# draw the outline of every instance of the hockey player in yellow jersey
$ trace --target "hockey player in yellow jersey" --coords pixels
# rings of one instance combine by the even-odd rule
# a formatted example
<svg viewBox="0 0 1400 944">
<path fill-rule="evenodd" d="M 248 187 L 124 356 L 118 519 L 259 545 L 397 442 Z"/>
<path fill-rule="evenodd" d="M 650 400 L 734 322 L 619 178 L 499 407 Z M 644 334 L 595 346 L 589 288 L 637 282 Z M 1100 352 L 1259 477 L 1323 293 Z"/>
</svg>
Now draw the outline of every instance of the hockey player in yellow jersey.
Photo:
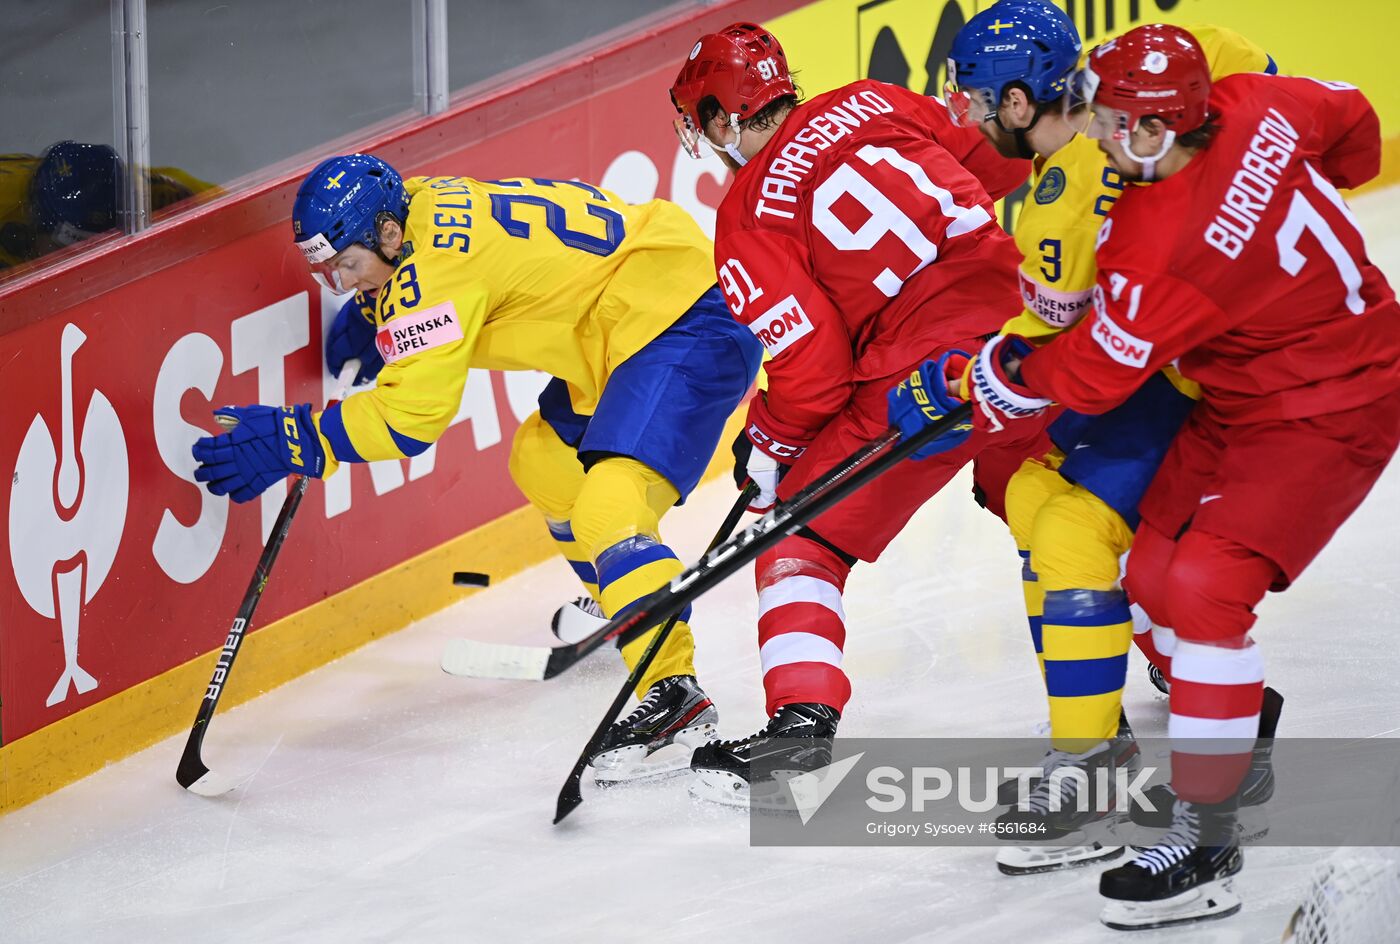
<svg viewBox="0 0 1400 944">
<path fill-rule="evenodd" d="M 510 471 L 524 494 L 542 514 L 561 551 L 609 617 L 616 614 L 684 569 L 660 536 L 659 519 L 695 487 L 720 438 L 724 423 L 750 388 L 763 350 L 751 333 L 734 322 L 715 284 L 711 245 L 687 213 L 665 200 L 633 205 L 585 183 L 539 179 L 401 178 L 391 166 L 369 155 L 348 155 L 325 160 L 303 181 L 292 212 L 295 238 L 318 280 L 336 290 L 362 292 L 343 309 L 328 339 L 327 357 L 334 371 L 350 351 L 383 358 L 376 385 L 314 414 L 309 406 L 227 408 L 240 421 L 231 432 L 196 443 L 197 477 L 217 493 L 245 502 L 290 472 L 329 476 L 340 463 L 415 456 L 438 439 L 457 412 L 468 369 L 539 370 L 553 377 L 540 396 L 540 409 L 521 425 L 511 446 Z M 631 779 L 686 769 L 692 748 L 713 736 L 718 714 L 695 680 L 688 608 L 636 691 L 642 704 L 612 729 L 592 763 L 598 780 Z M 620 641 L 624 661 L 635 666 L 657 627 Z"/>
<path fill-rule="evenodd" d="M 1136 763 L 1137 748 L 1120 710 L 1130 643 L 1135 639 L 1165 680 L 1170 677 L 1171 630 L 1153 627 L 1139 609 L 1137 619 L 1120 584 L 1120 560 L 1130 547 L 1139 502 L 1176 432 L 1199 396 L 1199 389 L 1172 370 L 1152 378 L 1124 404 L 1099 417 L 1065 412 L 1050 429 L 1054 451 L 1025 463 L 1008 484 L 1007 520 L 1023 556 L 1023 588 L 1032 637 L 1048 694 L 1052 749 L 1041 765 L 1046 772 L 1069 764 L 1086 770 L 1093 784 L 1096 768 Z M 956 37 L 950 54 L 947 102 L 956 121 L 976 125 L 1004 156 L 1034 159 L 1030 190 L 1013 232 L 1023 256 L 1019 274 L 1025 308 L 1002 329 L 1017 344 L 1040 344 L 1076 324 L 1091 305 L 1097 277 L 1095 250 L 1099 230 L 1124 184 L 1093 140 L 1079 133 L 1068 84 L 1080 60 L 1081 42 L 1066 14 L 1044 0 L 1002 0 L 970 19 Z M 1121 856 L 1122 846 L 1094 841 L 1104 822 L 1098 803 L 1079 813 L 1074 803 L 1050 805 L 1048 778 L 1022 804 L 1000 817 L 1008 834 L 1032 835 L 1065 845 L 1002 849 L 997 865 L 1009 874 L 1043 871 Z M 1195 27 L 1217 75 L 1246 71 L 1276 71 L 1272 59 L 1250 41 L 1226 29 Z"/>
<path fill-rule="evenodd" d="M 56 250 L 114 229 L 118 224 L 118 194 L 124 169 L 112 146 L 62 140 L 45 149 L 41 156 L 20 153 L 0 154 L 0 270 L 28 262 Z M 213 185 L 174 167 L 153 167 L 147 171 L 152 210 L 159 211 L 196 194 L 213 190 Z"/>
</svg>

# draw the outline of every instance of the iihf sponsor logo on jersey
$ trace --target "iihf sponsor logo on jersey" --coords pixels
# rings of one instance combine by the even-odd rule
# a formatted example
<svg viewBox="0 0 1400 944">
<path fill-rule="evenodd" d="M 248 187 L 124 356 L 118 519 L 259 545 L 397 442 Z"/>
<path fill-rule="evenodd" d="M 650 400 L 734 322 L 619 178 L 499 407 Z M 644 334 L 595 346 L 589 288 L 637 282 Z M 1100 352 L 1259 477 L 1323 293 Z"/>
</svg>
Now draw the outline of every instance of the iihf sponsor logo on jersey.
<svg viewBox="0 0 1400 944">
<path fill-rule="evenodd" d="M 1083 315 L 1091 302 L 1092 290 L 1069 292 L 1060 291 L 1041 285 L 1024 272 L 1018 272 L 1023 303 L 1027 309 L 1048 325 L 1061 328 L 1075 324 Z"/>
<path fill-rule="evenodd" d="M 813 330 L 813 325 L 794 295 L 788 295 L 748 325 L 772 356 L 776 356 Z"/>
<path fill-rule="evenodd" d="M 80 622 L 84 606 L 98 593 L 111 569 L 124 531 L 129 493 L 129 467 L 125 434 L 112 404 L 100 390 L 93 390 L 78 428 L 73 375 L 75 355 L 87 338 L 81 329 L 70 323 L 62 330 L 60 360 L 62 407 L 59 449 L 45 417 L 35 414 L 21 445 L 12 477 L 9 526 L 10 552 L 15 579 L 26 603 L 42 617 L 59 620 L 62 640 L 63 668 L 45 703 L 49 708 L 67 699 L 70 688 L 83 695 L 95 689 L 100 683 L 78 663 Z"/>
<path fill-rule="evenodd" d="M 1118 326 L 1109 315 L 1101 286 L 1096 286 L 1093 292 L 1093 301 L 1096 311 L 1094 323 L 1090 327 L 1092 337 L 1113 360 L 1130 367 L 1143 368 L 1149 361 L 1153 348 L 1153 342 L 1143 340 Z M 1132 286 L 1128 315 L 1130 319 L 1135 318 L 1140 300 L 1142 285 Z M 1110 280 L 1114 282 L 1113 298 L 1119 300 L 1127 283 L 1120 275 L 1109 273 Z"/>
<path fill-rule="evenodd" d="M 376 345 L 387 364 L 393 363 L 406 357 L 463 339 L 464 334 L 453 303 L 448 301 L 416 313 L 397 317 L 383 326 L 376 334 Z"/>
</svg>

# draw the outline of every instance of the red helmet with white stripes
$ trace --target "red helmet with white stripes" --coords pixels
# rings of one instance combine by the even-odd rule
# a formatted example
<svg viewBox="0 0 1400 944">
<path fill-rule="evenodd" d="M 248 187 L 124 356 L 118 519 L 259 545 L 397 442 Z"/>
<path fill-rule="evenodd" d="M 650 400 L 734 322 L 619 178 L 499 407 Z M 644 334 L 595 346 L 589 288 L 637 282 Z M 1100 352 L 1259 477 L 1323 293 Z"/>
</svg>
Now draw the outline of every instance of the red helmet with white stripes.
<svg viewBox="0 0 1400 944">
<path fill-rule="evenodd" d="M 692 49 L 670 90 L 672 102 L 681 117 L 676 120 L 677 132 L 688 153 L 698 158 L 703 125 L 699 107 L 706 99 L 715 98 L 721 112 L 735 122 L 751 117 L 777 98 L 796 94 L 784 52 L 777 39 L 761 26 L 750 23 L 735 23 L 717 32 L 702 36 Z"/>
</svg>

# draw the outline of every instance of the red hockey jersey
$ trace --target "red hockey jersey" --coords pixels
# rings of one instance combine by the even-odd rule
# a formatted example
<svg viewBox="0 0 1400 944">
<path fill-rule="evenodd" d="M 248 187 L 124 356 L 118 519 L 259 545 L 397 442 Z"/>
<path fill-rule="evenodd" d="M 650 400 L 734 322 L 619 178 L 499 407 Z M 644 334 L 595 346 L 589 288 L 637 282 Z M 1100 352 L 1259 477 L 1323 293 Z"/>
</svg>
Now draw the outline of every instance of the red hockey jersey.
<svg viewBox="0 0 1400 944">
<path fill-rule="evenodd" d="M 1119 403 L 1162 366 L 1176 361 L 1184 375 L 1202 384 L 1206 409 L 1222 423 L 1301 418 L 1359 407 L 1400 386 L 1400 306 L 1381 272 L 1369 261 L 1357 221 L 1335 188 L 1357 186 L 1377 175 L 1381 153 L 1378 116 L 1355 87 L 1303 78 L 1242 74 L 1219 80 L 1211 94 L 1211 111 L 1222 115 L 1218 136 L 1183 169 L 1163 182 L 1127 188 L 1100 232 L 1094 316 L 1026 359 L 1021 378 L 1036 392 L 1081 411 L 1100 412 Z"/>
<path fill-rule="evenodd" d="M 1020 255 L 996 222 L 991 203 L 1026 180 L 1030 162 L 1000 158 L 975 130 L 954 127 L 941 102 L 876 80 L 863 80 L 815 98 L 792 111 L 770 141 L 738 174 L 717 215 L 715 254 L 720 284 L 736 319 L 749 326 L 769 351 L 767 394 L 750 402 L 750 436 L 772 454 L 789 462 L 847 402 L 858 382 L 888 377 L 942 347 L 993 332 L 1020 304 L 1015 272 Z"/>
</svg>

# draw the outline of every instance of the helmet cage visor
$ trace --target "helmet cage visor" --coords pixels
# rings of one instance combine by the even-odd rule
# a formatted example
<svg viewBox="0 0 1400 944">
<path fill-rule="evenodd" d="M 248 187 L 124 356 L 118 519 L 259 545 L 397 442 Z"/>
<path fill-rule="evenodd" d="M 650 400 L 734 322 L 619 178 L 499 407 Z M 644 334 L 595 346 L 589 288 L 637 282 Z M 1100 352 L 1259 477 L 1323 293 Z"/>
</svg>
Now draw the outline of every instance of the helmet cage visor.
<svg viewBox="0 0 1400 944">
<path fill-rule="evenodd" d="M 975 127 L 995 117 L 999 106 L 999 97 L 989 88 L 963 88 L 950 79 L 944 86 L 944 102 L 953 123 L 959 127 Z"/>
<path fill-rule="evenodd" d="M 1061 100 L 1063 116 L 1067 123 L 1079 133 L 1086 134 L 1090 119 L 1089 107 L 1099 88 L 1100 77 L 1088 66 L 1076 70 L 1068 77 L 1065 92 Z"/>
<path fill-rule="evenodd" d="M 700 146 L 702 133 L 688 114 L 684 114 L 674 120 L 673 126 L 683 150 L 693 159 L 700 159 L 703 155 Z"/>
<path fill-rule="evenodd" d="M 318 233 L 308 239 L 296 242 L 296 246 L 301 250 L 315 280 L 322 286 L 338 294 L 343 294 L 349 291 L 343 284 L 338 267 L 333 264 L 333 259 L 339 254 L 323 234 Z"/>
</svg>

